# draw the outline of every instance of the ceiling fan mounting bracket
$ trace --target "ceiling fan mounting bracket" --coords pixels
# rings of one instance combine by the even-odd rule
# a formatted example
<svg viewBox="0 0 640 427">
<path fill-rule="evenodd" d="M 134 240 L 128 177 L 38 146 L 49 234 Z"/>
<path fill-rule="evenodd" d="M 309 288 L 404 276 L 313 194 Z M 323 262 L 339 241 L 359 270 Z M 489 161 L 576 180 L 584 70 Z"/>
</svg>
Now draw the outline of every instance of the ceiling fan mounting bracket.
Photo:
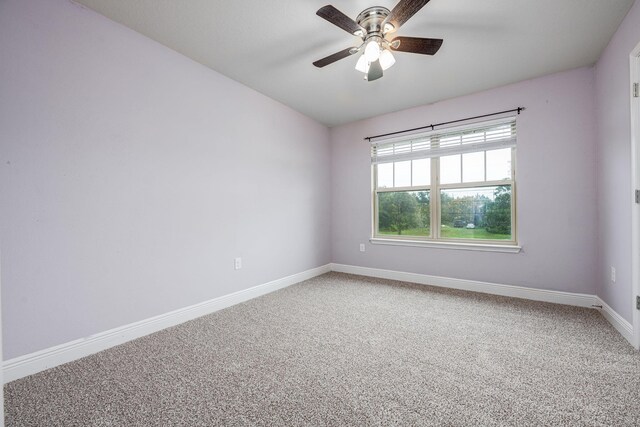
<svg viewBox="0 0 640 427">
<path fill-rule="evenodd" d="M 370 35 L 375 34 L 382 36 L 384 29 L 384 22 L 391 12 L 387 8 L 380 6 L 376 6 L 365 9 L 361 12 L 356 19 L 356 23 L 362 27 L 367 32 L 361 36 L 363 39 Z"/>
</svg>

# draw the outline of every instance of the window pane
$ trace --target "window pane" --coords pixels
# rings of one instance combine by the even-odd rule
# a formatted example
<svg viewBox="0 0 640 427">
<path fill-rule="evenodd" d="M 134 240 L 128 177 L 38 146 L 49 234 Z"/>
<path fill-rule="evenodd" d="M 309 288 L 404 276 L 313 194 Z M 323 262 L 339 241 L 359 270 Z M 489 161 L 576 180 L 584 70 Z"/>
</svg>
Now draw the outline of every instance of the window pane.
<svg viewBox="0 0 640 427">
<path fill-rule="evenodd" d="M 511 179 L 511 148 L 487 151 L 486 154 L 487 180 L 496 180 Z"/>
<path fill-rule="evenodd" d="M 477 152 L 471 153 L 463 154 L 462 164 L 463 178 L 463 182 L 479 182 L 485 180 L 484 167 L 484 152 Z"/>
<path fill-rule="evenodd" d="M 400 162 L 395 162 L 395 174 L 394 187 L 406 187 L 411 186 L 411 161 L 404 161 Z"/>
<path fill-rule="evenodd" d="M 398 235 L 407 236 L 426 237 L 430 236 L 430 191 L 414 191 L 412 192 L 386 192 L 378 193 L 378 234 L 383 235 Z"/>
<path fill-rule="evenodd" d="M 461 154 L 456 155 L 446 156 L 440 157 L 440 182 L 443 184 L 461 183 Z"/>
<path fill-rule="evenodd" d="M 423 186 L 430 185 L 430 173 L 431 175 L 430 166 L 430 159 L 422 159 L 418 160 L 412 160 L 412 186 Z"/>
<path fill-rule="evenodd" d="M 387 163 L 383 164 L 377 164 L 377 188 L 389 188 L 393 187 L 393 163 Z"/>
<path fill-rule="evenodd" d="M 500 186 L 460 189 L 441 190 L 441 237 L 455 239 L 474 239 L 511 240 L 511 185 Z"/>
</svg>

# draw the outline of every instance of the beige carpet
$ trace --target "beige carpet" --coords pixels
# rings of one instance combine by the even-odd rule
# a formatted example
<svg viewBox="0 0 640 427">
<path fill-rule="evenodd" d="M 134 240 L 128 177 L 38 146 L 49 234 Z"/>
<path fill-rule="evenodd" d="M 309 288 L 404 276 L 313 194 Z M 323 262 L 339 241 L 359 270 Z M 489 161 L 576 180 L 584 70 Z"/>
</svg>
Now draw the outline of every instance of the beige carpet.
<svg viewBox="0 0 640 427">
<path fill-rule="evenodd" d="M 526 426 L 577 425 L 640 426 L 640 357 L 595 310 L 578 308 L 331 273 L 248 302 L 6 385 L 5 388 L 7 426 L 182 426 L 239 425 L 371 425 Z"/>
</svg>

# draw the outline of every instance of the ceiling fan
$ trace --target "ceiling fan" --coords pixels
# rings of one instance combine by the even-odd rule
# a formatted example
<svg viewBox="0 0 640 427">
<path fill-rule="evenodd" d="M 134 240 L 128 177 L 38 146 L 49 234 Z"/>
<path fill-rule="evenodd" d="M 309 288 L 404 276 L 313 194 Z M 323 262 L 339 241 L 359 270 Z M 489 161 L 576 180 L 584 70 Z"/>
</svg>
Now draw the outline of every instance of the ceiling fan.
<svg viewBox="0 0 640 427">
<path fill-rule="evenodd" d="M 396 37 L 390 40 L 390 35 L 396 31 L 430 0 L 400 0 L 391 11 L 384 7 L 378 6 L 367 8 L 358 15 L 355 21 L 350 18 L 331 5 L 324 6 L 317 11 L 317 15 L 346 31 L 362 39 L 362 43 L 358 46 L 345 49 L 314 62 L 313 65 L 320 68 L 360 52 L 363 52 L 356 65 L 356 70 L 363 72 L 367 81 L 371 81 L 381 78 L 384 71 L 394 64 L 395 59 L 390 51 L 405 52 L 432 55 L 436 53 L 443 43 L 442 39 L 407 37 Z"/>
</svg>

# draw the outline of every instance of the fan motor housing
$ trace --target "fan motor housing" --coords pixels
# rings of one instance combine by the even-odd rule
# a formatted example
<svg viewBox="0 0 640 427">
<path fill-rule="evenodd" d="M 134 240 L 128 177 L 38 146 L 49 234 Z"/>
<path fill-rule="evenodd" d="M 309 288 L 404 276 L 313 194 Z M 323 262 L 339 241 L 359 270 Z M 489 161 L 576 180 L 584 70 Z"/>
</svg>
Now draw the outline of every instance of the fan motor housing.
<svg viewBox="0 0 640 427">
<path fill-rule="evenodd" d="M 374 33 L 378 33 L 382 34 L 383 29 L 382 26 L 385 19 L 389 16 L 390 12 L 387 8 L 380 6 L 375 6 L 366 9 L 360 13 L 356 19 L 357 24 L 358 24 L 365 29 L 368 35 Z"/>
</svg>

